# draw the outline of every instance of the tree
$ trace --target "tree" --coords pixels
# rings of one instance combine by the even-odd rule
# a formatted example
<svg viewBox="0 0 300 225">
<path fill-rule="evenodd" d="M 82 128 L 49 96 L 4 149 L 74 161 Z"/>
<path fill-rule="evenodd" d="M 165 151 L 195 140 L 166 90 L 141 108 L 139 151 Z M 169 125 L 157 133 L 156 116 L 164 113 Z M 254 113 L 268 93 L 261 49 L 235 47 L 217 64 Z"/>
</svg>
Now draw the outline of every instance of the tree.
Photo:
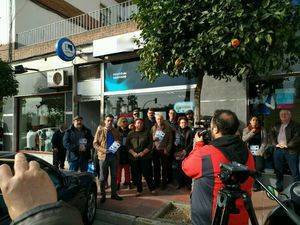
<svg viewBox="0 0 300 225">
<path fill-rule="evenodd" d="M 216 79 L 225 79 L 229 81 L 235 77 L 240 81 L 248 77 L 255 78 L 268 75 L 277 70 L 291 72 L 291 66 L 299 61 L 299 43 L 300 38 L 297 34 L 300 24 L 299 7 L 292 5 L 291 0 L 255 0 L 251 1 L 243 0 L 192 0 L 163 0 L 135 0 L 139 10 L 135 16 L 138 26 L 142 31 L 141 35 L 144 47 L 139 52 L 141 61 L 139 68 L 145 77 L 152 81 L 166 73 L 172 77 L 180 76 L 193 77 L 197 79 L 197 86 L 195 92 L 195 116 L 197 121 L 200 115 L 200 99 L 203 79 L 204 75 L 212 76 Z"/>
<path fill-rule="evenodd" d="M 15 95 L 18 93 L 18 82 L 15 78 L 14 72 L 13 71 L 9 65 L 9 64 L 5 62 L 0 59 L 0 98 L 2 101 L 3 97 L 7 97 Z"/>
</svg>

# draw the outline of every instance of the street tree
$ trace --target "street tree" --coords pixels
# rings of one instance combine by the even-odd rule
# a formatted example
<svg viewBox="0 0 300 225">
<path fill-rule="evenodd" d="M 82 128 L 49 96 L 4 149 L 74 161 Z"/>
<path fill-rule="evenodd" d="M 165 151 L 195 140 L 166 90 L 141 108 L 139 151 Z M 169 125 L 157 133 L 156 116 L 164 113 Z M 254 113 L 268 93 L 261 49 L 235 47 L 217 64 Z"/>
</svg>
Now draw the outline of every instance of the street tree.
<svg viewBox="0 0 300 225">
<path fill-rule="evenodd" d="M 277 70 L 291 72 L 291 67 L 299 61 L 299 48 L 300 38 L 297 34 L 300 25 L 299 8 L 291 3 L 291 0 L 255 0 L 251 1 L 243 0 L 195 0 L 191 1 L 185 0 L 150 0 L 136 0 L 138 11 L 135 18 L 141 33 L 143 47 L 139 52 L 141 61 L 139 67 L 144 77 L 152 81 L 161 76 L 167 75 L 173 77 L 184 76 L 198 80 L 195 92 L 195 122 L 200 118 L 200 101 L 202 85 L 204 75 L 211 76 L 216 79 L 229 81 L 234 78 L 240 81 L 246 78 L 255 78 L 268 75 Z"/>
<path fill-rule="evenodd" d="M 7 62 L 3 61 L 0 58 L 0 100 L 2 101 L 3 98 L 15 95 L 18 93 L 18 83 L 16 79 L 13 71 L 9 64 Z"/>
</svg>

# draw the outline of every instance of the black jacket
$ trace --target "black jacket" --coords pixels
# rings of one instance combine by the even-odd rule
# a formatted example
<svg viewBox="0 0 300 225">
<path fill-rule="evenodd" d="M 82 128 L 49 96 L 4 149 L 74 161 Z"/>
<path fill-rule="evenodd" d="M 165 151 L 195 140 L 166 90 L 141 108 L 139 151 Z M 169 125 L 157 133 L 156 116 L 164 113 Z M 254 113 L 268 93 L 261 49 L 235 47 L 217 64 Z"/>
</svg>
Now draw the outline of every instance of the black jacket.
<svg viewBox="0 0 300 225">
<path fill-rule="evenodd" d="M 128 128 L 124 130 L 122 128 L 118 127 L 118 130 L 120 134 L 121 145 L 119 149 L 119 162 L 122 166 L 123 165 L 129 164 L 129 153 L 126 144 L 126 139 L 130 130 Z"/>
<path fill-rule="evenodd" d="M 180 136 L 180 141 L 178 146 L 177 147 L 177 151 L 179 151 L 183 149 L 188 153 L 193 149 L 193 132 L 191 128 L 189 127 L 187 127 L 183 129 L 179 127 L 177 131 Z"/>
<path fill-rule="evenodd" d="M 79 141 L 76 136 L 75 131 L 76 128 L 72 125 L 69 129 L 67 129 L 64 135 L 63 142 L 63 144 L 67 151 L 67 158 L 68 162 L 76 161 L 77 160 L 81 157 L 85 158 L 87 160 L 91 158 L 91 155 L 90 151 L 92 147 L 93 143 L 93 139 L 94 139 L 90 129 L 89 129 L 84 126 L 83 125 L 82 130 L 84 133 L 84 138 L 86 138 L 87 139 L 86 150 L 83 154 L 80 154 L 79 151 Z"/>
<path fill-rule="evenodd" d="M 57 224 L 64 225 L 83 225 L 82 219 L 80 214 L 78 210 L 70 206 L 66 203 L 61 201 L 55 203 L 39 206 L 28 211 L 24 213 L 9 225 L 59 225 Z"/>
<path fill-rule="evenodd" d="M 60 132 L 62 131 L 58 130 L 53 134 L 51 141 L 52 145 L 53 148 L 57 148 L 58 150 L 58 155 L 64 155 L 66 152 L 66 150 L 63 144 L 63 140 L 64 134 L 66 132 Z"/>
<path fill-rule="evenodd" d="M 287 150 L 291 152 L 295 152 L 299 153 L 300 151 L 300 125 L 294 121 L 290 121 L 290 122 L 285 129 L 287 144 L 288 149 Z M 272 143 L 275 147 L 278 143 L 277 139 L 279 134 L 279 133 L 281 125 L 282 124 L 277 124 L 276 127 L 275 125 L 271 131 L 271 135 Z"/>
<path fill-rule="evenodd" d="M 149 120 L 148 116 L 144 121 L 145 130 L 148 132 L 150 132 L 152 128 L 155 124 L 156 122 L 154 118 L 153 121 Z"/>
</svg>

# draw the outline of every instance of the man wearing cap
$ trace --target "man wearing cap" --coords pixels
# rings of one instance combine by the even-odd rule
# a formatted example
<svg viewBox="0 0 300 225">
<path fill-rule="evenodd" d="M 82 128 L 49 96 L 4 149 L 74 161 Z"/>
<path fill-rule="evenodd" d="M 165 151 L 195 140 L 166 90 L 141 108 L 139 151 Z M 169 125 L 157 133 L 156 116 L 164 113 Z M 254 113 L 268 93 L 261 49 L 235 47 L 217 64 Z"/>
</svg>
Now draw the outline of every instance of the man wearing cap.
<svg viewBox="0 0 300 225">
<path fill-rule="evenodd" d="M 83 119 L 81 116 L 77 116 L 73 118 L 73 123 L 70 128 L 66 130 L 63 140 L 63 144 L 67 151 L 67 160 L 69 164 L 69 170 L 74 171 L 78 171 L 79 168 L 81 172 L 83 172 L 87 171 L 88 164 L 88 160 L 91 158 L 90 150 L 92 146 L 93 140 L 93 136 L 90 129 L 86 128 L 83 124 Z"/>
</svg>

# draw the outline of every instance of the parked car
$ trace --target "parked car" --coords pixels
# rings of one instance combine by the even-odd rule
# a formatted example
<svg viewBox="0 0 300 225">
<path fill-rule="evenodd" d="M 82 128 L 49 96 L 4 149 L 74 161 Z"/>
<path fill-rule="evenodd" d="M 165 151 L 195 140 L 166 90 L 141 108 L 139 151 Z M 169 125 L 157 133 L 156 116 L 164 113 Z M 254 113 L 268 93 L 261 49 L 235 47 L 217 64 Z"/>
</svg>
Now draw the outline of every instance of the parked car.
<svg viewBox="0 0 300 225">
<path fill-rule="evenodd" d="M 97 195 L 97 188 L 95 179 L 92 175 L 88 173 L 84 173 L 67 171 L 61 171 L 57 169 L 52 165 L 45 161 L 41 159 L 25 153 L 25 155 L 28 161 L 34 160 L 38 162 L 43 170 L 46 171 L 56 188 L 59 200 L 63 200 L 80 211 L 83 221 L 85 225 L 91 225 L 94 219 L 96 211 Z M 0 225 L 6 225 L 10 224 L 11 220 L 9 216 L 7 208 L 3 199 L 2 193 L 0 193 Z M 14 157 L 16 153 L 10 152 L 0 152 L 0 165 L 7 164 L 13 169 Z"/>
</svg>

